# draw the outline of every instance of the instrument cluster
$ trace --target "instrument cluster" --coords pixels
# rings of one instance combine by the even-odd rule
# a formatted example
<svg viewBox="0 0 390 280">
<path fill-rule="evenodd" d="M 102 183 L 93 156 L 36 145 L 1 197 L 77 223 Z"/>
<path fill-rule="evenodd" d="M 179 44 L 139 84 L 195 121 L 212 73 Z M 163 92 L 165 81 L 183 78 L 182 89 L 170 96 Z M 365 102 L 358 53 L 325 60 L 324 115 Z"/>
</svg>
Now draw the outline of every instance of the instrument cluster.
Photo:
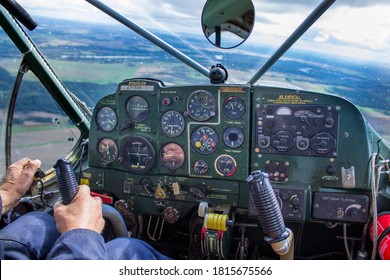
<svg viewBox="0 0 390 280">
<path fill-rule="evenodd" d="M 214 177 L 230 177 L 234 180 L 245 180 L 249 170 L 247 163 L 249 159 L 249 138 L 250 116 L 248 107 L 250 94 L 248 87 L 217 87 L 213 86 L 199 87 L 170 87 L 164 88 L 161 82 L 148 80 L 129 80 L 120 84 L 116 93 L 104 98 L 98 103 L 95 115 L 95 120 L 92 131 L 96 131 L 98 135 L 96 149 L 96 161 L 92 160 L 92 165 L 126 171 L 136 174 L 157 174 L 180 175 L 209 178 Z M 247 164 L 239 165 L 237 157 Z"/>
<path fill-rule="evenodd" d="M 362 202 L 369 187 L 366 164 L 370 156 L 366 130 L 361 114 L 353 104 L 339 97 L 296 90 L 245 85 L 220 85 L 216 84 L 179 86 L 164 85 L 161 81 L 149 79 L 129 79 L 119 83 L 116 92 L 101 99 L 96 105 L 91 124 L 88 155 L 88 168 L 83 171 L 83 177 L 89 179 L 92 190 L 113 196 L 114 200 L 124 200 L 130 211 L 158 216 L 167 215 L 164 220 L 173 221 L 191 212 L 202 202 L 208 202 L 215 210 L 233 207 L 243 209 L 251 215 L 255 215 L 246 178 L 253 170 L 261 170 L 268 173 L 285 219 L 295 221 L 306 221 L 312 219 L 312 208 L 321 207 L 314 212 L 319 213 L 328 206 L 320 203 L 312 204 L 312 198 L 318 193 L 339 192 L 348 200 L 351 193 L 362 193 Z M 366 211 L 367 205 L 359 207 Z"/>
</svg>

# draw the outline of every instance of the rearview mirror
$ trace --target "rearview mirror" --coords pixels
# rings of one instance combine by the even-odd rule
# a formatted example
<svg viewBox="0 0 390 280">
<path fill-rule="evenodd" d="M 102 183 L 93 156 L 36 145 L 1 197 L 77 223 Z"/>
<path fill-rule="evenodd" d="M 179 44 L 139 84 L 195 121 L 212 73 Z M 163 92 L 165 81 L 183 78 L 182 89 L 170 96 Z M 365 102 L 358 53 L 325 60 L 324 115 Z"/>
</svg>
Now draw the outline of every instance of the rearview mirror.
<svg viewBox="0 0 390 280">
<path fill-rule="evenodd" d="M 203 33 L 210 42 L 217 47 L 227 49 L 236 47 L 242 44 L 249 36 L 253 30 L 255 14 L 254 6 L 251 0 L 207 0 L 202 13 L 202 25 Z"/>
</svg>

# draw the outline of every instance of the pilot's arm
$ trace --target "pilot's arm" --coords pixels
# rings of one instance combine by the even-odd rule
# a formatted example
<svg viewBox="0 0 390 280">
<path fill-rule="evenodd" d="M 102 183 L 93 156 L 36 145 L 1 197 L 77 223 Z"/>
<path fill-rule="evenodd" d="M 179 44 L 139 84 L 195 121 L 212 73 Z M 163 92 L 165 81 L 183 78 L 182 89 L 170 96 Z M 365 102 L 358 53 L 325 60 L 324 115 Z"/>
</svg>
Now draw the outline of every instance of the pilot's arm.
<svg viewBox="0 0 390 280">
<path fill-rule="evenodd" d="M 58 201 L 54 206 L 54 215 L 56 222 L 57 229 L 61 234 L 52 249 L 47 258 L 50 259 L 107 259 L 107 253 L 104 240 L 100 233 L 101 233 L 105 224 L 102 213 L 102 200 L 97 197 L 91 197 L 89 187 L 85 185 L 80 185 L 76 196 L 69 205 L 65 205 Z"/>
</svg>

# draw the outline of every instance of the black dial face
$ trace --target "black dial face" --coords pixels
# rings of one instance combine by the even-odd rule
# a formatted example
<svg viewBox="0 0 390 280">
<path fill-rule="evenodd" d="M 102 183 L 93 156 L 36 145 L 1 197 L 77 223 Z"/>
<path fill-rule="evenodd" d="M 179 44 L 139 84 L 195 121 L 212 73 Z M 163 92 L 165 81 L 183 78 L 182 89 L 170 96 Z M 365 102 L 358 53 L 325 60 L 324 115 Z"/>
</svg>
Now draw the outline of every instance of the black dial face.
<svg viewBox="0 0 390 280">
<path fill-rule="evenodd" d="M 226 146 L 230 148 L 236 148 L 240 147 L 243 143 L 245 138 L 244 133 L 242 129 L 238 127 L 229 127 L 225 129 L 223 133 L 223 141 Z"/>
<path fill-rule="evenodd" d="M 196 174 L 202 175 L 207 173 L 209 168 L 207 163 L 203 160 L 197 160 L 194 164 L 193 169 Z"/>
<path fill-rule="evenodd" d="M 162 115 L 160 123 L 161 123 L 161 128 L 164 134 L 169 137 L 176 137 L 180 135 L 181 135 L 185 128 L 185 122 L 183 117 L 179 112 L 175 111 L 167 111 Z"/>
<path fill-rule="evenodd" d="M 187 103 L 187 110 L 189 114 L 194 120 L 199 121 L 205 121 L 215 116 L 217 112 L 217 108 L 215 99 L 211 93 L 207 91 L 203 90 L 199 90 L 192 93 L 189 97 Z"/>
<path fill-rule="evenodd" d="M 113 140 L 109 138 L 104 138 L 99 141 L 97 151 L 98 149 L 98 153 L 99 159 L 106 163 L 110 163 L 115 161 L 118 157 L 118 147 L 114 140 Z"/>
<path fill-rule="evenodd" d="M 203 127 L 199 127 L 192 133 L 191 138 L 191 142 L 192 146 L 195 150 L 197 152 L 201 154 L 211 154 L 217 149 L 219 140 L 218 141 L 218 136 L 215 131 L 215 130 L 210 127 L 206 126 L 201 126 Z"/>
<path fill-rule="evenodd" d="M 97 113 L 96 117 L 96 121 L 98 126 L 102 131 L 107 132 L 114 130 L 117 125 L 118 120 L 117 117 L 116 112 L 110 107 L 104 106 L 106 107 L 101 107 Z"/>
<path fill-rule="evenodd" d="M 126 165 L 129 170 L 134 173 L 140 174 L 144 173 L 148 171 L 153 167 L 155 160 L 155 152 L 153 147 L 149 141 L 142 137 L 131 137 L 126 141 L 126 145 L 124 147 L 123 153 Z"/>
<path fill-rule="evenodd" d="M 132 122 L 138 123 L 143 121 L 148 118 L 149 112 L 150 110 L 149 105 L 146 100 L 142 97 L 138 96 L 133 96 L 128 99 L 128 100 L 126 104 L 126 110 L 129 117 Z"/>
<path fill-rule="evenodd" d="M 227 118 L 235 120 L 239 119 L 245 114 L 246 108 L 245 103 L 241 98 L 237 97 L 230 97 L 224 101 L 223 106 L 223 110 L 224 114 Z"/>
<path fill-rule="evenodd" d="M 176 170 L 183 166 L 185 159 L 185 155 L 184 151 L 181 146 L 175 143 L 167 143 L 161 148 L 161 152 L 160 157 L 161 161 L 165 167 L 172 171 Z"/>
<path fill-rule="evenodd" d="M 221 155 L 216 159 L 215 164 L 215 169 L 218 174 L 222 176 L 231 176 L 236 172 L 237 166 L 235 159 L 232 156 L 228 155 Z"/>
<path fill-rule="evenodd" d="M 152 180 L 149 178 L 145 177 L 140 180 L 140 184 L 143 188 L 148 194 L 152 194 L 156 191 L 156 187 L 153 184 Z"/>
<path fill-rule="evenodd" d="M 288 131 L 282 131 L 284 130 L 276 132 L 274 135 L 271 136 L 271 144 L 274 148 L 280 152 L 284 152 L 288 151 L 294 147 L 295 145 L 295 137 Z"/>
</svg>

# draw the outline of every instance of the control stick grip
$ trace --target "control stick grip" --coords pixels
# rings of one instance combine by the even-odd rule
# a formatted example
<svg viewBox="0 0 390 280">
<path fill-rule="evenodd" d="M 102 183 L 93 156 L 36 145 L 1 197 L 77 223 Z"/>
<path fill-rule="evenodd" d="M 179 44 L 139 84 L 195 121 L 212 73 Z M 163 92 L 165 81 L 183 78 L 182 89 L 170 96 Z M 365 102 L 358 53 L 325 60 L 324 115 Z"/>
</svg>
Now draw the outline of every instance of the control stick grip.
<svg viewBox="0 0 390 280">
<path fill-rule="evenodd" d="M 57 182 L 61 197 L 62 201 L 64 205 L 68 205 L 73 199 L 76 195 L 78 190 L 78 186 L 76 178 L 73 170 L 71 167 L 71 161 L 61 158 L 56 163 L 53 167 L 56 172 Z"/>
</svg>

